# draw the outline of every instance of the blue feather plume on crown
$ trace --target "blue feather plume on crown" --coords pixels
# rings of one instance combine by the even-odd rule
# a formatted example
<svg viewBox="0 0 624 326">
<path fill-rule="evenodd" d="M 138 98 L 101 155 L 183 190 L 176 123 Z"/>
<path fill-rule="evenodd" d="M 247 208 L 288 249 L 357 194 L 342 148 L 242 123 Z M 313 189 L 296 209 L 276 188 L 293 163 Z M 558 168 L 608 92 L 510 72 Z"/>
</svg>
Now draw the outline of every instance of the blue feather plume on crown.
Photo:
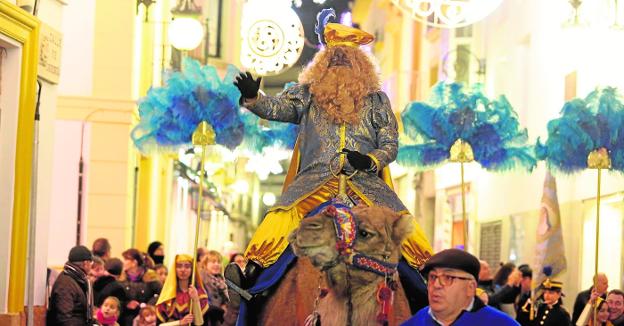
<svg viewBox="0 0 624 326">
<path fill-rule="evenodd" d="M 140 120 L 137 126 L 131 131 L 131 136 L 137 148 L 144 153 L 156 151 L 175 151 L 184 146 L 191 144 L 191 136 L 199 123 L 204 120 L 210 124 L 216 135 L 216 143 L 232 150 L 242 142 L 244 134 L 243 123 L 240 117 L 238 100 L 240 96 L 240 92 L 232 83 L 239 70 L 233 66 L 228 65 L 226 76 L 222 79 L 218 76 L 216 68 L 212 66 L 201 66 L 196 60 L 185 58 L 182 71 L 171 72 L 165 75 L 164 86 L 150 89 L 145 97 L 139 101 L 139 112 Z"/>
<path fill-rule="evenodd" d="M 475 160 L 488 170 L 495 171 L 508 170 L 518 166 L 530 172 L 536 165 L 536 160 L 533 154 L 533 147 L 526 144 L 528 138 L 526 129 L 521 129 L 515 112 L 505 97 L 501 96 L 495 100 L 490 100 L 483 94 L 481 85 L 476 85 L 467 92 L 462 84 L 441 82 L 434 86 L 429 103 L 421 102 L 411 102 L 401 114 L 404 130 L 404 134 L 401 140 L 397 161 L 400 165 L 427 167 L 439 164 L 449 158 L 451 146 L 460 138 L 470 144 L 473 150 Z"/>
<path fill-rule="evenodd" d="M 325 27 L 329 22 L 332 17 L 335 19 L 336 15 L 333 8 L 328 8 L 326 9 L 322 9 L 317 15 L 317 22 L 315 26 L 315 32 L 317 35 L 320 44 L 326 45 L 324 38 L 324 31 Z"/>
<path fill-rule="evenodd" d="M 245 130 L 245 136 L 241 148 L 246 149 L 253 153 L 262 153 L 265 148 L 272 147 L 276 147 L 282 149 L 293 149 L 299 129 L 298 125 L 274 121 L 263 120 L 247 110 L 241 110 L 241 116 Z M 293 82 L 285 84 L 284 91 L 296 83 Z"/>
<path fill-rule="evenodd" d="M 549 121 L 547 126 L 548 132 L 548 138 L 543 145 L 538 137 L 536 148 L 536 154 L 539 159 L 546 160 L 549 169 L 556 169 L 565 173 L 573 173 L 587 168 L 587 159 L 590 152 L 603 147 L 608 150 L 611 161 L 612 169 L 624 173 L 624 99 L 615 88 L 607 87 L 601 89 L 597 89 L 592 92 L 584 99 L 574 99 L 565 103 L 562 109 L 560 117 Z"/>
</svg>

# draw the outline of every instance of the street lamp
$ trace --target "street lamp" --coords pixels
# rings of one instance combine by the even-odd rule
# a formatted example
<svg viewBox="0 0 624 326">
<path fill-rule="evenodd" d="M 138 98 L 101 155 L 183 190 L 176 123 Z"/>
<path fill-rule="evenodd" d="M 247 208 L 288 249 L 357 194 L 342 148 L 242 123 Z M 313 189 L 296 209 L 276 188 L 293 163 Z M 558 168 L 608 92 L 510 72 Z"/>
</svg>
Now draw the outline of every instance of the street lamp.
<svg viewBox="0 0 624 326">
<path fill-rule="evenodd" d="M 197 48 L 203 39 L 204 35 L 204 30 L 202 24 L 197 19 L 201 13 L 199 8 L 194 4 L 193 0 L 179 0 L 177 6 L 171 11 L 174 17 L 168 29 L 168 35 L 171 43 L 177 50 L 188 51 Z"/>
</svg>

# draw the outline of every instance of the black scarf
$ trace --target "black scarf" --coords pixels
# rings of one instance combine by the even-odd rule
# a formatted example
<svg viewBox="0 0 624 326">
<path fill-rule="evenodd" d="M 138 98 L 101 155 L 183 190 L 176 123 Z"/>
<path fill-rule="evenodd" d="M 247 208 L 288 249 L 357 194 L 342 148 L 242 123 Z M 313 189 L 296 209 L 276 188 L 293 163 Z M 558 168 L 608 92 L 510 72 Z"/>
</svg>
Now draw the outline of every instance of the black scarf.
<svg viewBox="0 0 624 326">
<path fill-rule="evenodd" d="M 63 272 L 76 281 L 79 285 L 85 292 L 87 299 L 87 308 L 86 315 L 88 319 L 91 319 L 92 310 L 93 306 L 93 301 L 92 286 L 86 274 L 82 268 L 71 262 L 67 262 L 64 266 L 64 270 Z"/>
</svg>

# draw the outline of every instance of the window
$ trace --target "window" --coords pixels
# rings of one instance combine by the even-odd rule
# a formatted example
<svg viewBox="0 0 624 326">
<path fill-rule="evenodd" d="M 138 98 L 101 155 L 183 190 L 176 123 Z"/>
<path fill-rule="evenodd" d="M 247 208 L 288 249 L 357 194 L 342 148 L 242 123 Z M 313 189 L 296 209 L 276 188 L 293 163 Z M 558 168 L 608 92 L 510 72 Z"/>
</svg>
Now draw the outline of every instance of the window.
<svg viewBox="0 0 624 326">
<path fill-rule="evenodd" d="M 485 223 L 481 224 L 481 238 L 479 254 L 479 258 L 488 262 L 490 266 L 497 266 L 501 260 L 502 223 L 502 221 L 498 221 L 494 222 Z"/>
<path fill-rule="evenodd" d="M 447 189 L 447 200 L 451 211 L 452 221 L 452 229 L 451 236 L 452 234 L 451 246 L 454 247 L 462 245 L 465 243 L 464 236 L 463 210 L 462 209 L 462 197 L 461 186 L 458 186 Z M 465 184 L 466 221 L 469 221 L 471 215 L 472 208 L 470 192 L 470 184 Z M 469 222 L 466 224 L 470 225 Z"/>
</svg>

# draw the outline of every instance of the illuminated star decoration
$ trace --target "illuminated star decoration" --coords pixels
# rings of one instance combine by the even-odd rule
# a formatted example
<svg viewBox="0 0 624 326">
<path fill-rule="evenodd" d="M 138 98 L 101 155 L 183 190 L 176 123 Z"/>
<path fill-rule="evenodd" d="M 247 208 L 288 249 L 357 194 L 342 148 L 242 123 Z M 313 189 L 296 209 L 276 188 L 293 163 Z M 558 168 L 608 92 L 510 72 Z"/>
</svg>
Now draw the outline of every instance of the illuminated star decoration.
<svg viewBox="0 0 624 326">
<path fill-rule="evenodd" d="M 429 102 L 411 102 L 401 114 L 405 134 L 401 140 L 397 161 L 400 165 L 426 167 L 442 163 L 449 158 L 451 146 L 459 139 L 470 144 L 474 153 L 474 159 L 489 171 L 503 171 L 518 167 L 530 171 L 536 166 L 536 160 L 533 155 L 533 147 L 526 144 L 528 138 L 526 129 L 521 129 L 516 114 L 504 95 L 495 100 L 488 99 L 483 93 L 479 84 L 466 91 L 460 83 L 442 83 L 437 84 L 434 88 Z"/>
<path fill-rule="evenodd" d="M 538 137 L 536 148 L 536 154 L 539 159 L 546 160 L 549 169 L 554 169 L 567 173 L 577 172 L 588 168 L 588 155 L 595 150 L 606 150 L 611 160 L 611 169 L 620 172 L 624 172 L 624 99 L 615 88 L 608 87 L 594 90 L 584 99 L 574 99 L 565 103 L 561 111 L 561 117 L 548 121 L 548 138 L 543 145 Z"/>
<path fill-rule="evenodd" d="M 145 97 L 139 101 L 139 124 L 131 131 L 131 136 L 137 148 L 144 153 L 148 153 L 156 151 L 173 152 L 191 145 L 191 135 L 201 121 L 207 121 L 216 134 L 216 143 L 224 146 L 231 150 L 237 147 L 243 140 L 244 134 L 243 123 L 240 116 L 238 100 L 241 92 L 231 83 L 239 72 L 233 65 L 228 65 L 226 76 L 222 79 L 218 76 L 216 68 L 212 66 L 202 66 L 196 61 L 186 57 L 183 63 L 182 71 L 170 72 L 164 77 L 164 86 L 150 89 Z"/>
<path fill-rule="evenodd" d="M 302 53 L 304 45 L 304 30 L 300 18 L 292 8 L 292 0 L 249 0 L 244 3 L 241 24 L 241 40 L 240 61 L 244 67 L 258 75 L 262 76 L 279 74 L 296 63 Z"/>
</svg>

